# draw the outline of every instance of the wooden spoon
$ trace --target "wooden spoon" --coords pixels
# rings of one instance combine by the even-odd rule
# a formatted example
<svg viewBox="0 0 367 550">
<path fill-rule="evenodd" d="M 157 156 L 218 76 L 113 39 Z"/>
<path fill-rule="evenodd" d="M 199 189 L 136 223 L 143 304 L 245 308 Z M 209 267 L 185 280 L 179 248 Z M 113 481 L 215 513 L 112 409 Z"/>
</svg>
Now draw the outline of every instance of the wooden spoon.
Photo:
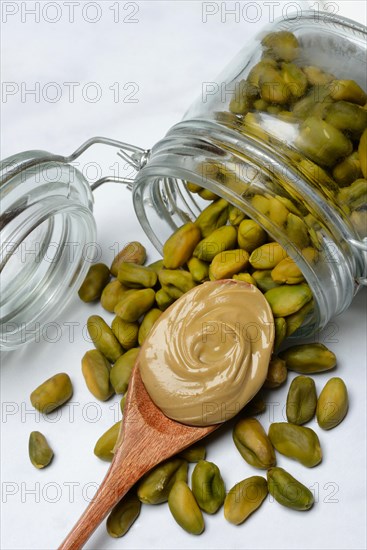
<svg viewBox="0 0 367 550">
<path fill-rule="evenodd" d="M 76 550 L 82 548 L 87 541 L 112 508 L 144 474 L 156 465 L 181 451 L 215 430 L 219 425 L 200 427 L 190 427 L 167 418 L 153 402 L 145 389 L 140 374 L 138 360 L 130 380 L 122 423 L 113 460 L 107 474 L 90 504 L 59 548 L 59 550 Z"/>
</svg>

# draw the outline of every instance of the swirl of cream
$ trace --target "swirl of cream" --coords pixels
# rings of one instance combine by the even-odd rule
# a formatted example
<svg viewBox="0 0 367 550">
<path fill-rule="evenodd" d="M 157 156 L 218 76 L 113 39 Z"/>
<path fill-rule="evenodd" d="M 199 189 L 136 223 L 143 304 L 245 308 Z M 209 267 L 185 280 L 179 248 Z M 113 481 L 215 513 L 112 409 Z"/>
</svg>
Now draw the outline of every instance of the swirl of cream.
<svg viewBox="0 0 367 550">
<path fill-rule="evenodd" d="M 139 357 L 141 376 L 144 384 L 152 400 L 169 418 L 188 425 L 203 426 L 222 422 L 234 416 L 259 390 L 265 381 L 274 341 L 274 324 L 272 312 L 262 293 L 255 286 L 239 281 L 225 280 L 205 283 L 187 292 L 160 316 L 143 345 Z"/>
</svg>

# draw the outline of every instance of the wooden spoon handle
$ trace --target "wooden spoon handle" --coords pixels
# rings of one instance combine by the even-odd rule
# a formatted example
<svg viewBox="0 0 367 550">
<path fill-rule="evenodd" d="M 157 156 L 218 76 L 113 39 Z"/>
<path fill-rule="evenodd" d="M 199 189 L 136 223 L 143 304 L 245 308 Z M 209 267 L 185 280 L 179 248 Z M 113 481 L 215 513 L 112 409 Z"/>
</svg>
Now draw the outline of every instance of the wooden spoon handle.
<svg viewBox="0 0 367 550">
<path fill-rule="evenodd" d="M 129 469 L 128 475 L 120 475 L 124 473 L 124 465 L 116 463 L 120 471 L 118 476 L 116 469 L 112 465 L 106 476 L 89 505 L 85 511 L 61 545 L 58 550 L 80 550 L 88 540 L 95 530 L 113 508 L 129 490 L 143 474 L 145 469 Z"/>
<path fill-rule="evenodd" d="M 136 455 L 137 447 L 132 453 L 130 448 L 127 453 L 123 443 L 121 448 L 119 448 L 108 472 L 88 507 L 75 525 L 59 548 L 59 550 L 79 550 L 87 541 L 99 525 L 105 518 L 111 510 L 131 488 L 152 466 L 151 460 L 144 461 L 142 450 L 140 448 L 140 462 L 136 462 Z"/>
</svg>

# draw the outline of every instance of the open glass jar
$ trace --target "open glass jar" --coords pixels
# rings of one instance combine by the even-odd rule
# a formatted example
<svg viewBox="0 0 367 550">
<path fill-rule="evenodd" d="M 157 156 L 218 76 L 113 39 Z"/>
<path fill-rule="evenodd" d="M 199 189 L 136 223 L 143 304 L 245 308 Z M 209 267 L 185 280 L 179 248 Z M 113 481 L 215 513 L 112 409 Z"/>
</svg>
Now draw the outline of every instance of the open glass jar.
<svg viewBox="0 0 367 550">
<path fill-rule="evenodd" d="M 224 73 L 207 87 L 179 124 L 175 125 L 149 152 L 109 140 L 102 140 L 111 145 L 121 147 L 124 155 L 138 172 L 134 181 L 112 179 L 132 184 L 134 208 L 142 227 L 158 250 L 177 227 L 196 218 L 208 203 L 199 196 L 222 197 L 261 225 L 272 239 L 280 243 L 299 266 L 313 294 L 315 308 L 305 317 L 303 335 L 325 326 L 330 319 L 348 308 L 360 285 L 366 283 L 367 265 L 367 178 L 366 170 L 367 141 L 367 83 L 366 28 L 344 18 L 313 12 L 307 12 L 290 19 L 278 21 L 262 32 L 251 50 L 242 50 Z M 2 257 L 1 272 L 1 349 L 12 349 L 33 338 L 35 322 L 41 326 L 52 312 L 59 311 L 70 295 L 78 289 L 88 266 L 82 251 L 95 237 L 95 226 L 92 214 L 92 196 L 88 183 L 75 167 L 70 171 L 70 162 L 89 146 L 88 142 L 70 157 L 61 157 L 42 152 L 23 153 L 3 162 L 2 178 L 3 208 L 1 216 Z M 32 167 L 57 168 L 59 175 L 51 186 L 34 178 Z M 27 238 L 38 243 L 37 256 L 26 262 L 19 261 L 27 248 Z M 51 241 L 58 241 L 53 261 L 44 262 Z M 70 242 L 77 243 L 70 256 Z M 112 178 L 103 178 L 95 187 Z"/>
</svg>

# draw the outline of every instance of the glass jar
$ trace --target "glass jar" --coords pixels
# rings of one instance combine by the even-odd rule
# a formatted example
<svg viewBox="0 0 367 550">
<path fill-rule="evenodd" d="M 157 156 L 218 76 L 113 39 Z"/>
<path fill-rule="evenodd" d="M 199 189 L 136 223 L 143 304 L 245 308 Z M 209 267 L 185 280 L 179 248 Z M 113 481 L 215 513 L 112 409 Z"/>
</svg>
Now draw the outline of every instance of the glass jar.
<svg viewBox="0 0 367 550">
<path fill-rule="evenodd" d="M 152 148 L 148 162 L 137 176 L 133 196 L 136 213 L 145 231 L 157 249 L 161 251 L 163 243 L 176 228 L 190 220 L 194 221 L 206 204 L 187 182 L 196 184 L 229 201 L 262 226 L 274 240 L 279 242 L 300 267 L 314 295 L 314 312 L 306 319 L 302 332 L 304 336 L 325 326 L 328 321 L 345 310 L 362 284 L 366 283 L 367 261 L 367 174 L 340 163 L 352 154 L 348 161 L 359 160 L 357 149 L 362 132 L 367 126 L 367 95 L 356 86 L 356 98 L 341 80 L 353 80 L 366 91 L 367 67 L 367 29 L 353 21 L 324 13 L 306 12 L 302 16 L 286 20 L 280 20 L 261 32 L 251 49 L 244 48 L 219 78 L 203 87 L 202 95 L 187 112 L 182 122 L 174 126 L 163 139 Z M 345 114 L 338 111 L 342 107 L 362 117 L 352 131 L 350 117 L 345 128 Z M 277 207 L 282 208 L 284 217 L 277 216 Z M 330 142 L 328 131 L 333 131 L 331 138 L 342 142 Z M 314 250 L 315 254 L 304 253 L 305 248 Z M 297 67 L 311 67 L 303 72 Z M 359 154 L 366 156 L 366 149 Z"/>
<path fill-rule="evenodd" d="M 92 213 L 93 198 L 91 190 L 110 180 L 131 185 L 136 214 L 147 235 L 158 250 L 177 227 L 196 218 L 208 203 L 192 190 L 206 189 L 206 195 L 224 198 L 262 226 L 274 241 L 278 241 L 298 264 L 314 295 L 314 309 L 304 321 L 303 335 L 325 326 L 330 319 L 348 307 L 361 284 L 366 284 L 367 260 L 367 226 L 366 176 L 361 170 L 358 145 L 362 131 L 359 116 L 353 118 L 355 128 L 345 128 L 345 113 L 335 112 L 335 104 L 364 117 L 364 92 L 355 87 L 346 89 L 338 80 L 352 80 L 366 90 L 366 28 L 346 19 L 319 12 L 308 12 L 278 22 L 261 32 L 250 53 L 247 46 L 215 82 L 205 84 L 201 96 L 187 112 L 182 122 L 176 125 L 149 151 L 104 138 L 93 138 L 67 158 L 35 150 L 20 154 L 3 161 L 1 176 L 2 210 L 0 221 L 1 239 L 1 332 L 0 349 L 12 349 L 32 339 L 45 322 L 64 306 L 79 287 L 88 267 L 86 247 L 95 240 L 95 224 Z M 83 175 L 70 163 L 95 142 L 119 148 L 119 154 L 138 172 L 136 178 L 103 178 L 90 187 Z M 331 122 L 336 113 L 341 120 L 335 128 Z M 279 35 L 289 41 L 285 46 L 277 43 Z M 282 220 L 274 214 L 274 206 L 283 212 Z M 330 144 L 328 133 L 332 129 L 332 138 L 342 141 Z M 260 74 L 259 67 L 266 68 L 268 73 Z M 339 164 L 352 154 L 345 166 Z M 299 67 L 318 67 L 300 71 Z"/>
</svg>

